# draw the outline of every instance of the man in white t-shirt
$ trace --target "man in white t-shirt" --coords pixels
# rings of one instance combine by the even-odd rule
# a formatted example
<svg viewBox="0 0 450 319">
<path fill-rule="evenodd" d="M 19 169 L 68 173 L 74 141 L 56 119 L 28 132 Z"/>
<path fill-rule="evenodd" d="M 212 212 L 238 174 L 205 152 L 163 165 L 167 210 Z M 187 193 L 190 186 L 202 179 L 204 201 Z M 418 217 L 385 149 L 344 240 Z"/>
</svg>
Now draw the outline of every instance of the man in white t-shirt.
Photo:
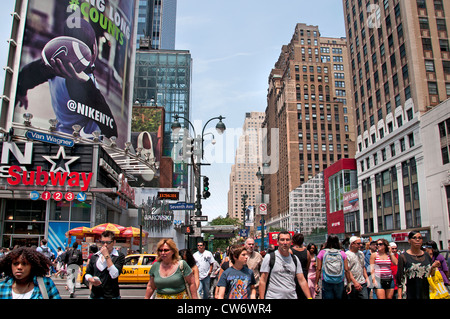
<svg viewBox="0 0 450 319">
<path fill-rule="evenodd" d="M 210 277 L 212 270 L 214 261 L 214 257 L 210 251 L 206 250 L 205 243 L 203 242 L 198 242 L 197 244 L 198 252 L 194 253 L 194 257 L 196 261 L 196 264 L 199 270 L 199 276 L 200 282 L 199 293 L 203 295 L 203 299 L 208 299 L 210 287 Z"/>
<path fill-rule="evenodd" d="M 303 292 L 308 299 L 312 299 L 307 282 L 304 276 L 301 264 L 297 257 L 289 252 L 292 241 L 291 233 L 282 231 L 278 235 L 278 242 L 279 248 L 274 253 L 275 260 L 272 269 L 270 269 L 270 261 L 272 253 L 266 254 L 263 260 L 260 271 L 261 275 L 259 285 L 259 293 L 260 299 L 297 299 L 295 280 L 297 280 Z"/>
<path fill-rule="evenodd" d="M 368 277 L 367 272 L 365 267 L 364 254 L 360 249 L 362 243 L 360 237 L 352 236 L 349 241 L 350 245 L 349 250 L 345 252 L 347 256 L 351 282 L 347 284 L 351 286 L 351 291 L 348 295 L 349 299 L 368 299 L 368 291 L 367 287 Z"/>
</svg>

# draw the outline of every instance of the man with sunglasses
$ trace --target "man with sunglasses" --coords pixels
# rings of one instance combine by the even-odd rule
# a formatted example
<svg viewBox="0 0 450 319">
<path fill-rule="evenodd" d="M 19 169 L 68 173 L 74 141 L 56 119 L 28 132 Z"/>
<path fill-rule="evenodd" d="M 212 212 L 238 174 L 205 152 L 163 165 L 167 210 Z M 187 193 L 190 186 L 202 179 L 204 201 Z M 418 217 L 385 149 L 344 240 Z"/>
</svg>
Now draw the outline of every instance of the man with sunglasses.
<svg viewBox="0 0 450 319">
<path fill-rule="evenodd" d="M 122 271 L 125 260 L 125 255 L 114 248 L 116 242 L 114 233 L 110 231 L 106 231 L 101 234 L 101 238 L 100 242 L 101 246 L 98 252 L 92 256 L 87 267 L 85 278 L 92 284 L 91 299 L 120 299 L 120 294 L 118 278 Z"/>
<path fill-rule="evenodd" d="M 369 299 L 367 284 L 369 281 L 367 273 L 365 266 L 365 257 L 361 249 L 362 243 L 361 238 L 356 236 L 352 236 L 349 240 L 350 245 L 349 250 L 345 252 L 348 258 L 349 274 L 351 281 L 347 283 L 352 287 L 348 295 L 348 299 Z"/>
<path fill-rule="evenodd" d="M 211 252 L 207 250 L 204 242 L 200 241 L 197 244 L 198 251 L 193 255 L 195 259 L 197 266 L 199 270 L 199 275 L 200 283 L 199 292 L 203 299 L 209 299 L 210 281 L 211 281 L 210 277 L 213 267 L 214 262 L 214 258 Z"/>
</svg>

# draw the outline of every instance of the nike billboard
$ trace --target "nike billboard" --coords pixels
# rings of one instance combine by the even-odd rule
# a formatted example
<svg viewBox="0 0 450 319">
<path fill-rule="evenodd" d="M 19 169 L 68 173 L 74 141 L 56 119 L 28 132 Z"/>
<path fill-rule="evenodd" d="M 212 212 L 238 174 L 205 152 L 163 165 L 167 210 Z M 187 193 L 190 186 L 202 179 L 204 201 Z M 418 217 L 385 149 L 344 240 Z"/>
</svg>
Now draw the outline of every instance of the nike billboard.
<svg viewBox="0 0 450 319">
<path fill-rule="evenodd" d="M 29 0 L 25 24 L 13 119 L 14 122 L 23 122 L 23 114 L 32 113 L 31 124 L 36 127 L 50 128 L 49 120 L 57 119 L 56 131 L 72 134 L 75 126 L 83 137 L 91 138 L 94 131 L 100 131 L 101 136 L 107 138 L 116 137 L 117 146 L 122 147 L 130 138 L 130 127 L 132 83 L 133 74 L 132 59 L 135 42 L 134 31 L 135 1 L 131 0 Z"/>
</svg>

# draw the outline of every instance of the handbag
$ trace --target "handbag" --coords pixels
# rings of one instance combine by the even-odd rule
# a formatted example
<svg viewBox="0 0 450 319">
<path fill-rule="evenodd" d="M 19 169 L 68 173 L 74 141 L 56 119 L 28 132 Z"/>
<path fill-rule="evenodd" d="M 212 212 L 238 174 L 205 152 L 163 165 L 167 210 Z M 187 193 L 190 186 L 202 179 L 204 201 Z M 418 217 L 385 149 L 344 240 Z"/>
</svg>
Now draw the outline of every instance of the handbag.
<svg viewBox="0 0 450 319">
<path fill-rule="evenodd" d="M 450 295 L 445 285 L 444 284 L 443 278 L 439 270 L 436 269 L 434 275 L 432 276 L 430 275 L 429 274 L 427 278 L 429 283 L 429 287 L 430 299 L 450 299 Z"/>
<path fill-rule="evenodd" d="M 181 260 L 180 259 L 179 264 L 183 278 L 185 283 L 186 291 L 189 297 L 189 299 L 192 299 L 190 288 L 188 282 L 186 281 L 186 277 L 184 276 L 184 272 L 183 268 L 184 270 L 183 264 L 184 266 L 183 260 Z"/>
</svg>

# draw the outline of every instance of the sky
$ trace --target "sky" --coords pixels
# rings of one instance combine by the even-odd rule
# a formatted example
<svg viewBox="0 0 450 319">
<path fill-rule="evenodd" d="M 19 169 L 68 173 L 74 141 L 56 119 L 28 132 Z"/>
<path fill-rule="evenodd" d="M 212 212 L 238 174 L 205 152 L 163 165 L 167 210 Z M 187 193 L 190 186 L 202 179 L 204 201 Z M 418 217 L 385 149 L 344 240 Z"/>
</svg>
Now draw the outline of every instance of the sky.
<svg viewBox="0 0 450 319">
<path fill-rule="evenodd" d="M 342 4 L 342 0 L 227 0 L 178 0 L 177 11 L 176 50 L 190 50 L 193 61 L 193 70 L 191 88 L 191 121 L 199 132 L 210 118 L 222 115 L 227 129 L 221 137 L 215 131 L 216 120 L 209 123 L 205 131 L 213 133 L 217 142 L 213 147 L 208 141 L 210 137 L 206 136 L 204 162 L 212 165 L 202 167 L 202 175 L 209 176 L 211 197 L 202 201 L 204 215 L 208 216 L 209 221 L 219 216 L 225 217 L 227 213 L 227 200 L 229 185 L 229 178 L 239 137 L 247 112 L 256 111 L 265 112 L 269 75 L 279 57 L 282 46 L 290 42 L 297 23 L 319 26 L 321 37 L 345 37 L 345 29 Z M 6 63 L 8 46 L 7 41 L 10 36 L 14 0 L 1 0 L 0 21 L 0 86 L 3 90 L 5 72 L 3 68 Z"/>
</svg>

